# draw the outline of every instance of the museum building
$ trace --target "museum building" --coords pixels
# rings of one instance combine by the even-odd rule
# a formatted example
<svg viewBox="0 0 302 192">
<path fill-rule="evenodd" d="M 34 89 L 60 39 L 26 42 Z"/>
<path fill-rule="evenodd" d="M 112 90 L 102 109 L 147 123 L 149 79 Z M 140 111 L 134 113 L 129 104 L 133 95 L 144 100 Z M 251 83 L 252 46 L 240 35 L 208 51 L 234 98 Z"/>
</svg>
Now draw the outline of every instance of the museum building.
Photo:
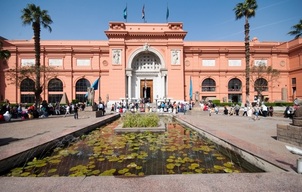
<svg viewBox="0 0 302 192">
<path fill-rule="evenodd" d="M 244 102 L 246 98 L 245 91 L 245 52 L 244 41 L 232 42 L 227 41 L 223 42 L 185 41 L 187 32 L 183 28 L 183 23 L 172 22 L 168 23 L 137 23 L 109 22 L 109 28 L 105 33 L 109 40 L 103 41 L 93 41 L 83 40 L 79 41 L 67 40 L 41 40 L 41 66 L 51 67 L 53 72 L 41 72 L 41 82 L 43 86 L 42 99 L 52 103 L 60 102 L 63 96 L 67 97 L 69 101 L 76 99 L 81 102 L 87 101 L 87 88 L 94 87 L 95 102 L 104 101 L 108 103 L 119 102 L 125 98 L 129 101 L 147 98 L 152 102 L 163 100 L 182 101 L 200 101 L 208 99 L 217 99 L 223 102 Z M 250 43 L 250 59 L 251 65 L 267 65 L 279 70 L 280 74 L 277 80 L 271 81 L 264 76 L 251 82 L 250 89 L 250 100 L 257 99 L 257 94 L 255 87 L 261 81 L 263 99 L 271 102 L 278 101 L 292 102 L 296 98 L 302 98 L 302 38 L 294 39 L 288 42 L 269 42 L 259 41 L 255 36 Z M 34 40 L 9 40 L 2 38 L 3 49 L 11 51 L 11 57 L 0 65 L 0 101 L 8 100 L 12 103 L 34 103 L 34 78 L 26 77 L 14 83 L 10 82 L 7 74 L 9 69 L 18 69 L 35 64 Z"/>
</svg>

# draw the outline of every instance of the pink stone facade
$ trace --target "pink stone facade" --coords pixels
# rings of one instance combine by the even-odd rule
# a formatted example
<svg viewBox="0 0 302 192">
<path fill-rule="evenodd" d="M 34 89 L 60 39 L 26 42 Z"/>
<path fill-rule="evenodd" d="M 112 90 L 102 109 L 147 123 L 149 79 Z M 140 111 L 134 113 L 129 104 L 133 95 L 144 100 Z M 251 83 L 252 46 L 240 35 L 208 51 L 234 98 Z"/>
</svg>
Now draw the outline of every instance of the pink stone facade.
<svg viewBox="0 0 302 192">
<path fill-rule="evenodd" d="M 42 72 L 41 79 L 44 89 L 41 95 L 43 99 L 51 102 L 60 101 L 62 95 L 66 95 L 69 101 L 76 99 L 83 101 L 88 88 L 92 85 L 96 79 L 99 79 L 99 88 L 95 92 L 95 102 L 104 101 L 108 103 L 120 101 L 125 98 L 136 99 L 147 97 L 152 101 L 168 99 L 175 101 L 190 101 L 190 78 L 192 82 L 192 99 L 197 102 L 206 99 L 218 99 L 222 102 L 245 102 L 245 57 L 244 42 L 219 42 L 185 41 L 186 31 L 184 31 L 182 23 L 135 23 L 109 22 L 109 28 L 105 33 L 109 39 L 102 41 L 77 41 L 59 40 L 55 41 L 41 40 L 41 65 L 54 67 L 55 76 Z M 266 91 L 262 92 L 264 98 L 270 102 L 281 101 L 291 102 L 296 98 L 302 98 L 302 37 L 288 42 L 261 42 L 254 38 L 250 43 L 251 65 L 262 63 L 279 70 L 280 74 L 279 79 L 268 83 Z M 12 103 L 21 103 L 31 99 L 32 92 L 20 89 L 22 82 L 11 84 L 7 78 L 6 69 L 19 67 L 35 63 L 34 40 L 7 40 L 3 39 L 3 49 L 11 51 L 11 57 L 6 61 L 1 61 L 0 72 L 0 101 L 7 99 Z M 250 101 L 258 94 L 254 90 L 254 85 L 251 81 L 250 94 Z M 59 85 L 57 90 L 49 85 Z"/>
</svg>

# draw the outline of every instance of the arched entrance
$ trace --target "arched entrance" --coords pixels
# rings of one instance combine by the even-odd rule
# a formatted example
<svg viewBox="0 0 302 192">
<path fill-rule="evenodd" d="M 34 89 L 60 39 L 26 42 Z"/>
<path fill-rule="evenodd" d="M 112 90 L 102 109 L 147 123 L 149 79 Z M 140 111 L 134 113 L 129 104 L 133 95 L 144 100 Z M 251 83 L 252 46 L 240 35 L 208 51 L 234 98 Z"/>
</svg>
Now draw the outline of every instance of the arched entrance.
<svg viewBox="0 0 302 192">
<path fill-rule="evenodd" d="M 166 86 L 167 78 L 166 80 L 167 71 L 164 67 L 163 60 L 160 54 L 154 49 L 149 47 L 145 45 L 143 48 L 139 49 L 131 55 L 129 62 L 128 69 L 126 69 L 127 81 L 127 97 L 133 99 L 131 100 L 148 99 L 151 103 L 157 100 L 162 99 L 166 97 Z"/>
</svg>

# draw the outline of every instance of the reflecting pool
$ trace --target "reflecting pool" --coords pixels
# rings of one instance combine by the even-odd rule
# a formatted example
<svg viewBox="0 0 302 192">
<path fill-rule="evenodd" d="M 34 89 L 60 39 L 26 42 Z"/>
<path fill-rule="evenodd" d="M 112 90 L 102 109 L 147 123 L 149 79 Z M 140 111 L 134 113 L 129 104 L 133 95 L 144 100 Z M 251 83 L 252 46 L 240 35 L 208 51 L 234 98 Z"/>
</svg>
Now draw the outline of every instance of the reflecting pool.
<svg viewBox="0 0 302 192">
<path fill-rule="evenodd" d="M 173 122 L 166 124 L 168 130 L 163 133 L 150 133 L 152 132 L 115 134 L 113 129 L 120 124 L 122 120 L 117 120 L 103 127 L 97 129 L 88 134 L 78 138 L 74 138 L 74 141 L 65 146 L 58 147 L 42 157 L 38 157 L 20 167 L 15 168 L 8 173 L 7 176 L 16 176 L 20 177 L 35 176 L 39 177 L 62 176 L 107 176 L 111 175 L 118 176 L 138 176 L 153 175 L 176 174 L 222 173 L 230 173 L 251 172 L 242 168 L 240 164 L 241 161 L 237 155 L 229 157 L 221 153 L 220 147 L 205 138 L 203 138 L 195 131 L 184 127 L 177 123 Z"/>
</svg>

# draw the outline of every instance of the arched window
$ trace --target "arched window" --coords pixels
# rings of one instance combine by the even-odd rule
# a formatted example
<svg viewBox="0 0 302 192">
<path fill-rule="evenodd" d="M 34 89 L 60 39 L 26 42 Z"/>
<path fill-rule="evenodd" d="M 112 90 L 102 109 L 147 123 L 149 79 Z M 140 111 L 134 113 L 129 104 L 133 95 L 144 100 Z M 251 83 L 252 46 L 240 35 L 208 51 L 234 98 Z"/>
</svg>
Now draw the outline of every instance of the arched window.
<svg viewBox="0 0 302 192">
<path fill-rule="evenodd" d="M 48 91 L 51 92 L 62 92 L 63 90 L 63 85 L 62 81 L 57 78 L 53 78 L 55 79 L 51 79 L 48 84 Z"/>
<path fill-rule="evenodd" d="M 76 99 L 80 102 L 85 102 L 87 98 L 85 97 L 87 92 L 87 88 L 90 87 L 90 83 L 87 79 L 83 78 L 81 79 L 79 79 L 76 84 Z"/>
<path fill-rule="evenodd" d="M 216 88 L 216 83 L 212 78 L 209 78 L 205 79 L 202 83 L 202 91 L 205 92 L 215 92 Z"/>
<path fill-rule="evenodd" d="M 230 80 L 228 84 L 228 91 L 231 92 L 236 92 L 241 91 L 242 85 L 241 79 L 240 81 L 238 78 L 234 78 Z"/>
<path fill-rule="evenodd" d="M 83 78 L 81 79 L 79 79 L 76 83 L 76 92 L 87 92 L 87 88 L 90 87 L 90 83 L 87 79 Z"/>
<path fill-rule="evenodd" d="M 48 84 L 48 93 L 49 91 L 48 97 L 48 101 L 49 103 L 53 103 L 60 102 L 63 95 L 63 84 L 61 80 L 57 78 L 53 78 L 55 79 L 51 79 Z M 54 92 L 56 93 L 53 93 Z M 59 93 L 60 92 L 62 93 Z"/>
<path fill-rule="evenodd" d="M 21 97 L 20 99 L 21 103 L 34 103 L 35 99 L 34 93 L 35 87 L 35 82 L 31 79 L 27 78 L 23 80 L 22 81 L 20 85 Z"/>
<path fill-rule="evenodd" d="M 267 80 L 264 79 L 264 78 L 260 78 L 256 80 L 254 84 L 254 90 L 257 91 L 261 92 L 264 91 L 268 91 L 268 84 Z"/>
<path fill-rule="evenodd" d="M 35 82 L 31 79 L 27 78 L 25 79 L 21 82 L 20 87 L 21 92 L 34 92 L 35 88 Z"/>
</svg>

